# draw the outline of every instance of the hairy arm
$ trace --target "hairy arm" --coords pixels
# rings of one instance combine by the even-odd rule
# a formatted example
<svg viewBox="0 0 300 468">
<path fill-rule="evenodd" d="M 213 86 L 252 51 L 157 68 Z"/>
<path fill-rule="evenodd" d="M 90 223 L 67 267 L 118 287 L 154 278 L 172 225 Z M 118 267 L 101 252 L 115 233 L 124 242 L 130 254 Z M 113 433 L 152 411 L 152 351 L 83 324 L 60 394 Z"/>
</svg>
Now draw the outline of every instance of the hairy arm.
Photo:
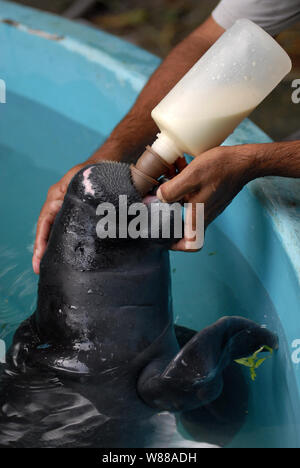
<svg viewBox="0 0 300 468">
<path fill-rule="evenodd" d="M 163 201 L 170 203 L 181 200 L 192 203 L 205 203 L 205 225 L 208 226 L 217 216 L 221 214 L 234 198 L 248 182 L 260 177 L 273 176 L 300 178 L 300 141 L 263 144 L 250 144 L 231 147 L 218 147 L 204 153 L 194 160 L 178 175 L 160 187 L 157 195 Z M 174 250 L 189 251 L 188 239 L 182 239 L 174 248 Z M 190 221 L 195 224 L 195 219 Z"/>
<path fill-rule="evenodd" d="M 41 211 L 38 222 L 33 259 L 33 270 L 38 274 L 41 260 L 46 249 L 51 227 L 62 204 L 70 181 L 78 171 L 86 165 L 104 160 L 133 161 L 143 152 L 146 145 L 152 143 L 158 130 L 151 116 L 151 111 L 160 101 L 201 57 L 222 34 L 224 30 L 211 17 L 174 49 L 154 74 L 140 95 L 132 110 L 116 128 L 101 148 L 89 159 L 73 168 L 56 184 L 49 189 L 47 199 Z"/>
<path fill-rule="evenodd" d="M 133 161 L 141 155 L 144 151 L 146 146 L 152 142 L 159 130 L 155 123 L 151 117 L 151 111 L 180 80 L 225 31 L 211 17 L 191 34 L 173 50 L 153 75 L 141 93 L 132 109 L 119 125 L 118 125 L 104 144 L 91 158 L 95 162 L 111 155 L 114 160 L 126 160 Z"/>
</svg>

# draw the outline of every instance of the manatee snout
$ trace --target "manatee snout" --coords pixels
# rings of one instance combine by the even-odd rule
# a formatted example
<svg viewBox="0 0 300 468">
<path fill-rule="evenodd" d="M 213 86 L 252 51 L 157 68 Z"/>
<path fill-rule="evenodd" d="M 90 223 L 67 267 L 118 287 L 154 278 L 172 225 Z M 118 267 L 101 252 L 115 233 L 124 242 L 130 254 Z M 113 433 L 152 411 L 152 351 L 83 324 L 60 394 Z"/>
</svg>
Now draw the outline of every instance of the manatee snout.
<svg viewBox="0 0 300 468">
<path fill-rule="evenodd" d="M 107 222 L 111 221 L 113 234 L 110 238 L 124 240 L 126 231 L 129 238 L 133 236 L 136 247 L 140 241 L 148 240 L 167 249 L 183 237 L 183 226 L 182 209 L 179 203 L 171 205 L 161 202 L 156 196 L 154 192 L 142 198 L 134 186 L 129 165 L 124 163 L 114 162 L 104 162 L 86 167 L 75 176 L 70 185 L 68 195 L 72 197 L 76 197 L 87 206 L 87 210 L 93 209 L 97 219 L 97 224 L 102 219 Z M 114 208 L 116 216 L 108 216 L 109 204 Z"/>
</svg>

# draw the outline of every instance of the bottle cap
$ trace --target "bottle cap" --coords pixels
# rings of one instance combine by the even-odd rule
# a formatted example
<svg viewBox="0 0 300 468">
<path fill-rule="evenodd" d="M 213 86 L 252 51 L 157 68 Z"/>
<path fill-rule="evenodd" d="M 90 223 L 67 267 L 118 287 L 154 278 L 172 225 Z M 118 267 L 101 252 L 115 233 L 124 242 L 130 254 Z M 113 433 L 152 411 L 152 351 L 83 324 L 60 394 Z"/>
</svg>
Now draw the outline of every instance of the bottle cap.
<svg viewBox="0 0 300 468">
<path fill-rule="evenodd" d="M 162 176 L 168 176 L 170 172 L 173 168 L 173 165 L 169 164 L 162 158 L 149 146 L 147 146 L 146 150 L 143 154 L 138 160 L 136 164 L 131 166 L 131 171 L 133 182 L 138 192 L 143 196 L 150 192 L 154 187 L 159 185 L 158 179 Z"/>
</svg>

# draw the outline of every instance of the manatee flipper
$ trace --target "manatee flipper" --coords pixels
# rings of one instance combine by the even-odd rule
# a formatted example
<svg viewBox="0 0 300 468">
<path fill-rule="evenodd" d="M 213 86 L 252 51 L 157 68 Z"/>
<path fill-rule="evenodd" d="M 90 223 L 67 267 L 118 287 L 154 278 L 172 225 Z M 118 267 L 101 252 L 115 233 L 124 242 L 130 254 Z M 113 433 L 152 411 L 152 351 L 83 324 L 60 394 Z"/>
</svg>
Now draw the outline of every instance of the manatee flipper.
<svg viewBox="0 0 300 468">
<path fill-rule="evenodd" d="M 223 376 L 224 384 L 221 396 L 213 402 L 205 406 L 193 410 L 180 413 L 177 417 L 177 423 L 195 440 L 199 442 L 205 442 L 214 446 L 225 447 L 233 438 L 243 425 L 248 411 L 248 387 L 241 368 L 238 364 L 233 363 L 224 370 Z M 196 331 L 176 324 L 174 327 L 177 340 L 181 350 L 197 333 Z"/>
<path fill-rule="evenodd" d="M 252 321 L 238 317 L 224 317 L 213 325 L 196 334 L 184 347 L 166 367 L 164 362 L 154 361 L 143 371 L 138 382 L 138 392 L 141 398 L 150 406 L 161 410 L 178 411 L 187 411 L 207 405 L 215 401 L 221 396 L 224 384 L 223 377 L 224 371 L 234 360 L 250 356 L 261 347 L 265 345 L 274 349 L 278 348 L 278 338 L 271 332 Z"/>
<path fill-rule="evenodd" d="M 186 433 L 190 435 L 193 440 L 210 444 L 220 447 L 226 447 L 240 430 L 243 426 L 248 412 L 248 386 L 241 367 L 237 364 L 233 363 L 226 368 L 223 374 L 223 380 L 224 382 L 222 394 L 217 400 L 205 406 L 181 413 L 177 417 L 177 424 L 179 424 L 179 430 L 183 427 Z"/>
</svg>

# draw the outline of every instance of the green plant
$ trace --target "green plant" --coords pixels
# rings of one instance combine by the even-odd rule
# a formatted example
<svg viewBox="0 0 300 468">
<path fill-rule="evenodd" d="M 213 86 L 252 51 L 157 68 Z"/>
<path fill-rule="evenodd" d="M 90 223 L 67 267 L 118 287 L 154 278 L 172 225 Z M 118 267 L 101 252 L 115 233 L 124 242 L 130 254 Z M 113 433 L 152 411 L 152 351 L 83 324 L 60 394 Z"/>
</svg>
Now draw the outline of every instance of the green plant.
<svg viewBox="0 0 300 468">
<path fill-rule="evenodd" d="M 244 366 L 249 368 L 250 372 L 250 376 L 252 381 L 256 381 L 255 380 L 257 376 L 256 370 L 268 359 L 271 358 L 273 353 L 273 349 L 267 346 L 263 346 L 258 350 L 251 356 L 247 358 L 243 358 L 241 359 L 235 360 L 236 363 Z M 259 358 L 259 354 L 263 352 L 269 352 L 271 355 L 264 358 Z"/>
</svg>

